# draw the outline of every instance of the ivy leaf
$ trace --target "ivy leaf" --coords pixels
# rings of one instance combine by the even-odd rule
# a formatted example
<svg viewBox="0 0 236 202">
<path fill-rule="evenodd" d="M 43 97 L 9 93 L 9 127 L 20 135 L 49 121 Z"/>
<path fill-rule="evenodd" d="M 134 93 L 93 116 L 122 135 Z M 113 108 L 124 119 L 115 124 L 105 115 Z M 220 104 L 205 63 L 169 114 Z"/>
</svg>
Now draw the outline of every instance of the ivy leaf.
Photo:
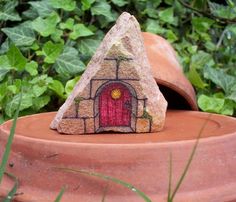
<svg viewBox="0 0 236 202">
<path fill-rule="evenodd" d="M 61 38 L 62 34 L 63 36 L 63 31 L 58 29 L 55 29 L 54 33 L 51 34 L 51 37 L 54 42 L 58 42 L 63 43 L 64 42 Z"/>
<path fill-rule="evenodd" d="M 16 13 L 15 8 L 18 4 L 18 1 L 16 0 L 12 0 L 10 1 L 6 1 L 6 2 L 3 7 L 0 7 L 0 22 L 1 20 L 4 21 L 8 21 L 6 20 L 13 21 L 20 21 L 21 19 L 21 18 L 17 12 Z"/>
<path fill-rule="evenodd" d="M 236 104 L 236 90 L 234 91 L 228 96 L 226 97 L 229 99 L 235 102 Z"/>
<path fill-rule="evenodd" d="M 41 36 L 46 37 L 50 35 L 55 32 L 56 26 L 59 21 L 60 23 L 60 18 L 56 12 L 53 12 L 51 15 L 44 19 L 40 17 L 36 18 L 33 22 L 32 20 L 32 25 L 33 29 L 37 31 Z"/>
<path fill-rule="evenodd" d="M 0 50 L 0 54 L 3 54 L 7 52 L 9 48 L 10 44 L 10 40 L 8 37 L 2 44 Z"/>
<path fill-rule="evenodd" d="M 34 61 L 30 61 L 32 62 L 26 64 L 25 69 L 31 76 L 36 76 L 38 73 L 37 69 L 38 67 L 38 63 Z"/>
<path fill-rule="evenodd" d="M 191 68 L 200 69 L 207 65 L 209 66 L 213 66 L 215 63 L 211 55 L 203 51 L 199 51 L 191 57 L 190 69 Z"/>
<path fill-rule="evenodd" d="M 77 82 L 79 81 L 80 77 L 79 75 L 78 77 L 76 77 L 68 81 L 67 82 L 65 86 L 65 91 L 67 96 L 69 96 Z"/>
<path fill-rule="evenodd" d="M 58 95 L 62 98 L 65 98 L 64 92 L 64 88 L 63 84 L 59 81 L 57 80 L 53 80 L 53 82 L 49 84 L 49 88 L 52 90 Z"/>
<path fill-rule="evenodd" d="M 45 17 L 49 16 L 53 11 L 53 9 L 49 3 L 47 2 L 49 1 L 33 1 L 29 2 L 29 3 L 37 12 L 39 16 L 44 18 Z"/>
<path fill-rule="evenodd" d="M 11 69 L 11 66 L 8 59 L 7 55 L 0 55 L 0 69 Z"/>
<path fill-rule="evenodd" d="M 47 86 L 40 86 L 36 84 L 37 85 L 33 85 L 33 89 L 32 90 L 35 97 L 39 97 L 40 96 L 47 90 Z"/>
<path fill-rule="evenodd" d="M 84 11 L 88 10 L 95 1 L 96 0 L 82 0 L 82 10 Z"/>
<path fill-rule="evenodd" d="M 173 7 L 169 8 L 163 10 L 159 12 L 159 16 L 162 21 L 168 23 L 175 25 L 176 23 L 176 19 L 174 17 L 174 12 Z"/>
<path fill-rule="evenodd" d="M 49 0 L 49 2 L 51 5 L 53 7 L 58 9 L 62 9 L 66 11 L 73 11 L 76 7 L 76 2 L 73 0 Z"/>
<path fill-rule="evenodd" d="M 190 70 L 187 75 L 188 75 L 188 78 L 194 86 L 198 88 L 203 89 L 209 85 L 205 83 L 201 78 L 199 74 L 195 68 L 193 67 L 191 68 L 190 69 Z"/>
<path fill-rule="evenodd" d="M 16 109 L 17 109 L 20 97 L 20 94 L 15 95 L 6 105 L 6 107 L 5 111 L 8 117 L 12 117 L 12 116 Z M 24 93 L 22 96 L 20 108 L 20 111 L 24 111 L 23 110 L 28 108 L 32 106 L 33 105 L 33 101 L 32 96 L 33 95 L 29 94 Z"/>
<path fill-rule="evenodd" d="M 111 0 L 114 4 L 120 7 L 124 6 L 124 5 L 128 4 L 128 1 L 126 0 Z"/>
<path fill-rule="evenodd" d="M 63 29 L 73 30 L 74 23 L 74 19 L 72 18 L 68 18 L 65 23 L 61 22 L 63 23 L 60 23 L 60 28 Z"/>
<path fill-rule="evenodd" d="M 204 69 L 204 77 L 207 79 L 209 79 L 214 83 L 220 87 L 224 90 L 226 94 L 230 94 L 230 93 L 236 86 L 236 79 L 235 77 L 228 74 L 223 71 L 225 70 L 219 69 L 215 69 L 208 66 L 207 65 Z"/>
<path fill-rule="evenodd" d="M 7 55 L 9 63 L 11 66 L 11 67 L 15 68 L 15 69 L 20 71 L 24 69 L 27 62 L 27 60 L 22 54 L 18 48 L 13 44 L 12 46 L 11 44 L 9 51 L 8 49 Z"/>
<path fill-rule="evenodd" d="M 42 53 L 45 57 L 44 61 L 47 63 L 51 64 L 55 62 L 55 61 L 62 51 L 63 47 L 63 44 L 59 43 L 60 44 L 55 44 L 50 41 L 46 42 L 48 43 L 45 43 L 42 49 Z"/>
<path fill-rule="evenodd" d="M 93 35 L 94 33 L 83 24 L 75 24 L 77 25 L 73 26 L 73 30 L 70 34 L 69 37 L 74 40 L 75 40 L 80 37 L 89 36 Z"/>
<path fill-rule="evenodd" d="M 2 81 L 10 70 L 11 69 L 11 65 L 9 63 L 8 57 L 5 55 L 1 55 L 0 58 L 0 81 Z"/>
<path fill-rule="evenodd" d="M 156 34 L 163 34 L 165 30 L 165 29 L 160 26 L 157 20 L 148 19 L 146 22 L 146 31 L 149 32 Z"/>
<path fill-rule="evenodd" d="M 12 28 L 2 28 L 2 30 L 11 40 L 16 46 L 28 46 L 32 45 L 35 40 L 35 35 L 33 30 L 31 29 L 30 24 L 29 22 L 26 22 Z"/>
<path fill-rule="evenodd" d="M 45 106 L 49 103 L 51 98 L 49 97 L 51 96 L 44 95 L 46 96 L 37 97 L 33 99 L 33 108 L 37 111 L 44 107 Z"/>
<path fill-rule="evenodd" d="M 100 15 L 106 17 L 109 22 L 115 21 L 115 19 L 113 15 L 112 16 L 111 7 L 106 1 L 99 1 L 101 2 L 96 2 L 91 9 L 92 16 L 93 15 Z"/>
<path fill-rule="evenodd" d="M 193 19 L 192 17 L 192 21 L 193 29 L 194 27 L 197 31 L 202 32 L 207 32 L 210 28 L 211 26 L 214 22 L 215 21 L 205 17 L 194 17 Z"/>
<path fill-rule="evenodd" d="M 84 55 L 92 56 L 95 52 L 100 43 L 100 40 L 92 39 L 83 39 L 79 41 L 78 47 L 79 51 Z"/>
<path fill-rule="evenodd" d="M 226 6 L 219 4 L 215 3 L 208 1 L 210 2 L 208 2 L 211 13 L 216 16 L 219 17 L 227 19 L 232 19 L 236 18 L 236 9 L 234 5 L 234 7 Z"/>
<path fill-rule="evenodd" d="M 75 49 L 71 47 L 66 47 L 63 52 L 56 60 L 54 67 L 58 73 L 65 77 L 68 77 L 73 76 L 84 71 L 85 67 L 84 63 L 81 61 L 78 55 L 78 51 Z"/>
<path fill-rule="evenodd" d="M 202 109 L 203 111 L 215 113 L 220 113 L 223 108 L 225 100 L 221 98 L 211 97 L 204 95 L 200 95 L 198 99 L 198 104 L 201 110 Z"/>
</svg>

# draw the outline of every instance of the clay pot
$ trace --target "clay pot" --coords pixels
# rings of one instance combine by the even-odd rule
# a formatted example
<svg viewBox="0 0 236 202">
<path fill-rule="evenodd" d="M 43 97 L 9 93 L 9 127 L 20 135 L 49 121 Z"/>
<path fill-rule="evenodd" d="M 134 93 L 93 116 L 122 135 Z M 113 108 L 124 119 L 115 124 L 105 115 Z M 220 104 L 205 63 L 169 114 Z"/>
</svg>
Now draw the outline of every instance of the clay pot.
<svg viewBox="0 0 236 202">
<path fill-rule="evenodd" d="M 15 196 L 15 201 L 20 202 L 42 201 L 46 202 L 53 201 L 63 185 L 68 185 L 61 202 L 75 202 L 79 201 L 88 202 L 101 201 L 107 182 L 97 178 L 76 173 L 69 173 L 59 170 L 55 170 L 55 167 L 77 168 L 105 174 L 131 183 L 146 194 L 155 202 L 167 201 L 168 183 L 168 168 L 170 153 L 172 153 L 173 162 L 172 187 L 176 184 L 183 170 L 200 130 L 205 122 L 209 117 L 208 113 L 189 111 L 168 111 L 164 130 L 158 133 L 144 134 L 106 134 L 88 135 L 60 135 L 55 131 L 49 129 L 49 125 L 56 113 L 46 113 L 23 117 L 18 120 L 15 136 L 9 161 L 11 165 L 7 168 L 8 172 L 12 173 L 19 178 L 20 185 L 18 191 L 19 195 Z M 189 201 L 193 202 L 202 201 L 231 201 L 236 199 L 236 164 L 235 160 L 236 152 L 236 122 L 234 118 L 213 114 L 204 130 L 192 163 L 185 179 L 174 201 L 178 202 Z M 120 202 L 135 202 L 144 201 L 137 194 L 121 186 L 110 182 L 105 201 Z M 0 158 L 1 158 L 10 129 L 12 121 L 9 121 L 0 126 Z M 0 188 L 0 195 L 6 194 L 13 184 L 11 179 L 5 176 Z"/>
<path fill-rule="evenodd" d="M 154 77 L 167 101 L 168 101 L 168 105 L 169 109 L 179 109 L 194 110 L 198 110 L 195 94 L 194 90 L 191 84 L 187 79 L 182 71 L 182 69 L 177 59 L 176 54 L 174 50 L 167 40 L 157 35 L 145 32 L 143 34 L 144 42 L 150 64 L 152 67 Z"/>
</svg>

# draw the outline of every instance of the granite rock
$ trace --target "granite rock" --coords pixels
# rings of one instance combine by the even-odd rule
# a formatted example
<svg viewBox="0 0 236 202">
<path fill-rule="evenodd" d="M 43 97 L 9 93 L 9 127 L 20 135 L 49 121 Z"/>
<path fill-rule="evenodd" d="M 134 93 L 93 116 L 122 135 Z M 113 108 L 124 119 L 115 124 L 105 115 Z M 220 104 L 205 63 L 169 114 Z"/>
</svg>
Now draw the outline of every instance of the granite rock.
<svg viewBox="0 0 236 202">
<path fill-rule="evenodd" d="M 124 132 L 124 133 L 133 132 L 153 132 L 160 131 L 164 126 L 167 103 L 154 79 L 152 75 L 150 66 L 144 46 L 140 27 L 135 17 L 126 12 L 121 14 L 116 23 L 106 35 L 96 52 L 89 63 L 83 75 L 74 88 L 71 94 L 59 110 L 50 126 L 53 129 L 57 129 L 60 133 L 69 134 L 75 134 L 98 133 L 105 131 Z"/>
</svg>

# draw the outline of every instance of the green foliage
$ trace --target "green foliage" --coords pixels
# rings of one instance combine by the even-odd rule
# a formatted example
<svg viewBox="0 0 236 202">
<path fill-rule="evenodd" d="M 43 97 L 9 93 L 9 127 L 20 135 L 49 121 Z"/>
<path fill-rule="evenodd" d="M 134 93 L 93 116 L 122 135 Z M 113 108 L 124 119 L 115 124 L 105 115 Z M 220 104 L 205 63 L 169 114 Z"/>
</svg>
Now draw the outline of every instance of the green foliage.
<svg viewBox="0 0 236 202">
<path fill-rule="evenodd" d="M 236 64 L 236 10 L 235 1 L 229 0 L 227 5 L 205 0 L 198 1 L 176 0 L 100 0 L 84 0 L 80 1 L 70 0 L 39 0 L 35 1 L 1 0 L 0 5 L 0 60 L 0 122 L 12 117 L 19 97 L 18 93 L 22 88 L 22 105 L 20 109 L 20 115 L 55 110 L 62 104 L 85 69 L 86 65 L 100 43 L 104 35 L 114 23 L 119 14 L 124 11 L 129 11 L 137 18 L 141 25 L 142 30 L 161 35 L 173 45 L 177 53 L 185 73 L 197 91 L 199 108 L 205 111 L 233 115 L 236 109 L 236 72 L 234 68 Z M 213 110 L 213 106 L 218 104 Z"/>
</svg>

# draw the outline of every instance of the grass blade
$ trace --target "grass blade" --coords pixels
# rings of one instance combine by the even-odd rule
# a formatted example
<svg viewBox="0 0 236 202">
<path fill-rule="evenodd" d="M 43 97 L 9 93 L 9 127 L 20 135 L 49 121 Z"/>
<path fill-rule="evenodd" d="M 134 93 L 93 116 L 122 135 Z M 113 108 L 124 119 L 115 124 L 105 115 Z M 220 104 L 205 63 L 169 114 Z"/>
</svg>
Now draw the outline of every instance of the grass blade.
<svg viewBox="0 0 236 202">
<path fill-rule="evenodd" d="M 63 195 L 66 189 L 66 188 L 67 187 L 63 186 L 60 191 L 57 197 L 54 202 L 60 202 Z"/>
<path fill-rule="evenodd" d="M 64 170 L 62 171 L 68 172 L 79 173 L 100 178 L 104 180 L 107 180 L 115 183 L 118 184 L 123 185 L 121 186 L 125 187 L 134 192 L 143 199 L 144 199 L 145 202 L 151 202 L 151 199 L 142 192 L 132 185 L 128 183 L 113 177 L 104 175 L 99 173 L 86 171 L 86 170 L 75 169 L 67 168 L 61 168 L 57 167 L 54 169 Z"/>
<path fill-rule="evenodd" d="M 173 200 L 185 177 L 192 161 L 196 151 L 197 147 L 199 143 L 200 138 L 207 124 L 210 119 L 211 114 L 210 113 L 208 117 L 202 126 L 198 134 L 198 136 L 193 148 L 190 155 L 186 165 L 182 174 L 179 179 L 175 188 L 170 198 L 170 202 L 173 201 Z"/>
<path fill-rule="evenodd" d="M 16 193 L 18 186 L 19 182 L 18 184 L 18 180 L 13 174 L 5 172 L 5 174 L 6 174 L 10 177 L 14 179 L 15 183 L 13 187 L 7 195 L 3 200 L 3 202 L 11 202 Z"/>
<path fill-rule="evenodd" d="M 105 199 L 108 191 L 109 185 L 108 183 L 104 189 L 103 193 L 102 200 L 101 202 L 105 202 Z"/>
<path fill-rule="evenodd" d="M 172 184 L 171 186 L 172 180 L 172 153 L 170 153 L 169 166 L 169 175 L 168 190 L 168 202 L 172 202 L 171 199 L 171 188 Z"/>
<path fill-rule="evenodd" d="M 12 142 L 14 137 L 16 125 L 17 119 L 19 114 L 21 101 L 22 97 L 22 94 L 21 94 L 17 109 L 14 116 L 13 123 L 10 130 L 10 134 L 8 138 L 4 153 L 2 159 L 2 161 L 0 167 L 0 185 L 4 174 L 7 163 L 11 149 Z"/>
</svg>

